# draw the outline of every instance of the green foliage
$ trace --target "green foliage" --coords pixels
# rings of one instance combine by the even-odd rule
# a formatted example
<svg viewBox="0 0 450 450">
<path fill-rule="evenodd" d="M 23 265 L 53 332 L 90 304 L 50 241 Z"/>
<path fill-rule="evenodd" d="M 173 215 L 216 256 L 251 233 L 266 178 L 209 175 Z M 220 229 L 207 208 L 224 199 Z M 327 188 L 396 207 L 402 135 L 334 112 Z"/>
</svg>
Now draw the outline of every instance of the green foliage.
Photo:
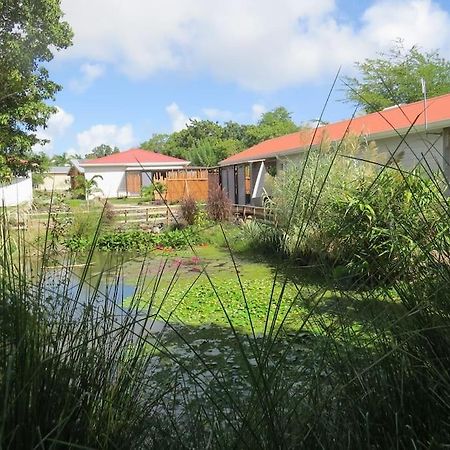
<svg viewBox="0 0 450 450">
<path fill-rule="evenodd" d="M 82 158 L 77 158 L 75 154 L 74 156 L 67 154 L 65 151 L 64 153 L 55 155 L 53 155 L 50 161 L 50 165 L 53 166 L 63 166 L 70 165 L 71 161 L 72 158 L 76 159 L 80 159 Z"/>
<path fill-rule="evenodd" d="M 140 230 L 134 230 L 110 232 L 103 233 L 98 239 L 97 245 L 100 250 L 113 251 L 129 251 L 133 250 L 140 251 L 145 251 L 152 250 L 156 248 L 184 248 L 192 244 L 197 244 L 200 240 L 200 236 L 195 228 L 190 227 L 182 230 L 175 229 L 158 233 L 151 233 Z"/>
<path fill-rule="evenodd" d="M 154 133 L 151 138 L 144 142 L 140 144 L 140 148 L 151 151 L 159 153 L 165 153 L 166 145 L 170 135 L 168 134 Z"/>
<path fill-rule="evenodd" d="M 161 196 L 164 197 L 164 195 L 167 191 L 167 187 L 166 185 L 161 183 L 162 182 L 152 182 L 148 185 L 142 187 L 141 191 L 141 195 L 144 199 L 144 201 L 151 201 L 155 200 L 160 199 Z"/>
<path fill-rule="evenodd" d="M 261 117 L 256 126 L 254 125 L 248 127 L 247 132 L 247 142 L 250 146 L 255 145 L 266 140 L 298 131 L 298 126 L 293 121 L 289 112 L 283 107 L 279 107 L 271 111 L 264 113 Z"/>
<path fill-rule="evenodd" d="M 21 2 L 2 2 L 0 6 L 0 58 L 2 62 L 0 70 L 0 153 L 3 170 L 1 174 L 3 181 L 17 175 L 22 177 L 40 161 L 31 151 L 33 145 L 44 140 L 39 140 L 36 136 L 36 128 L 45 126 L 50 116 L 57 109 L 47 104 L 48 100 L 52 100 L 60 87 L 50 80 L 44 64 L 53 58 L 53 52 L 68 47 L 71 43 L 72 33 L 67 23 L 62 21 L 62 13 L 59 2 L 51 0 L 28 0 Z"/>
<path fill-rule="evenodd" d="M 234 139 L 223 139 L 205 138 L 197 143 L 185 157 L 189 159 L 193 165 L 209 167 L 215 166 L 222 160 L 242 150 L 242 143 Z"/>
<path fill-rule="evenodd" d="M 100 175 L 96 175 L 90 179 L 86 179 L 84 175 L 77 175 L 75 178 L 75 186 L 71 189 L 72 197 L 76 199 L 82 199 L 89 200 L 91 196 L 95 193 L 101 191 L 99 190 L 97 180 L 104 178 Z"/>
<path fill-rule="evenodd" d="M 369 157 L 370 151 L 351 139 L 343 143 L 338 155 L 333 148 L 312 151 L 303 163 L 287 165 L 284 172 L 275 178 L 272 196 L 266 201 L 274 214 L 276 226 L 272 228 L 261 226 L 249 230 L 249 236 L 261 247 L 291 256 L 306 264 L 312 262 L 327 263 L 338 278 L 345 278 L 350 282 L 391 283 L 394 278 L 411 276 L 410 268 L 414 265 L 426 263 L 421 258 L 421 249 L 449 231 L 444 219 L 446 205 L 437 182 L 428 178 L 419 171 L 404 174 L 386 167 L 381 173 L 376 172 L 373 165 L 363 163 L 354 158 L 342 157 L 365 152 L 364 157 L 376 161 L 376 153 Z"/>
<path fill-rule="evenodd" d="M 369 58 L 355 64 L 360 73 L 360 78 L 347 77 L 345 81 L 348 86 L 346 94 L 348 100 L 362 107 L 368 113 L 378 111 L 390 106 L 402 103 L 410 103 L 423 99 L 421 79 L 426 81 L 427 96 L 431 97 L 450 93 L 450 62 L 440 56 L 438 51 L 422 52 L 418 47 L 414 46 L 409 49 L 405 49 L 402 40 L 398 40 L 388 53 L 381 53 L 378 58 L 373 59 Z"/>
<path fill-rule="evenodd" d="M 119 152 L 119 148 L 117 146 L 113 147 L 110 146 L 105 144 L 102 144 L 92 149 L 90 153 L 86 154 L 86 159 L 93 159 L 111 155 L 112 154 L 117 153 Z"/>
<path fill-rule="evenodd" d="M 29 254 L 21 235 L 10 235 L 3 227 L 0 234 L 3 254 L 9 256 L 0 260 L 0 282 L 2 286 L 0 294 L 0 397 L 2 401 L 0 420 L 0 447 L 23 449 L 38 448 L 140 448 L 151 441 L 153 422 L 153 399 L 143 387 L 151 367 L 154 350 L 144 345 L 146 332 L 144 327 L 137 327 L 137 310 L 129 309 L 126 315 L 117 318 L 117 306 L 121 300 L 116 293 L 120 292 L 119 281 L 109 284 L 110 293 L 107 300 L 97 286 L 73 291 L 71 266 L 74 261 L 60 259 L 61 270 L 45 267 L 54 263 L 47 251 L 35 262 Z M 20 257 L 13 257 L 10 243 L 19 241 Z M 91 282 L 84 273 L 78 281 L 81 287 Z M 113 280 L 120 280 L 117 272 Z M 35 264 L 30 269 L 30 259 Z"/>
<path fill-rule="evenodd" d="M 283 107 L 278 107 L 273 110 L 263 114 L 256 125 L 243 125 L 233 121 L 229 121 L 222 125 L 209 120 L 191 120 L 185 129 L 171 134 L 156 134 L 141 144 L 142 148 L 190 160 L 193 165 L 204 166 L 215 166 L 220 161 L 246 148 L 268 139 L 297 131 L 298 128 L 291 118 L 291 114 Z"/>
</svg>

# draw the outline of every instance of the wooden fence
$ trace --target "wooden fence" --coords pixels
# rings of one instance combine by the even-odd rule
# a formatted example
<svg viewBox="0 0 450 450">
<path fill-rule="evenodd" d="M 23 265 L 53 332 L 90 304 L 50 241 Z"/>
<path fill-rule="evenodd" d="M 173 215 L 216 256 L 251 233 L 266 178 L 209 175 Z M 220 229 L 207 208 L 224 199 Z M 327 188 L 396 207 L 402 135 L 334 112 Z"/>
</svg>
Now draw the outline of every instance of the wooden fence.
<svg viewBox="0 0 450 450">
<path fill-rule="evenodd" d="M 167 226 L 174 223 L 180 219 L 180 207 L 177 205 L 172 205 L 168 207 L 164 205 L 159 206 L 131 207 L 114 207 L 112 210 L 115 218 L 115 222 L 119 224 L 145 224 L 152 226 L 162 224 Z M 30 213 L 23 215 L 21 226 L 27 227 L 45 226 L 48 221 L 48 212 L 42 212 L 38 213 Z M 70 218 L 74 216 L 73 211 L 55 211 L 51 213 L 61 218 L 65 217 Z M 76 214 L 88 214 L 90 211 L 81 211 Z M 99 218 L 102 210 L 97 210 Z"/>
<path fill-rule="evenodd" d="M 205 202 L 208 197 L 209 178 L 208 173 L 208 169 L 186 169 L 184 170 L 170 171 L 164 174 L 159 174 L 157 173 L 153 175 L 153 181 L 160 183 L 165 187 L 165 192 L 164 196 L 166 201 L 171 202 L 177 202 L 189 196 L 198 201 Z"/>
</svg>

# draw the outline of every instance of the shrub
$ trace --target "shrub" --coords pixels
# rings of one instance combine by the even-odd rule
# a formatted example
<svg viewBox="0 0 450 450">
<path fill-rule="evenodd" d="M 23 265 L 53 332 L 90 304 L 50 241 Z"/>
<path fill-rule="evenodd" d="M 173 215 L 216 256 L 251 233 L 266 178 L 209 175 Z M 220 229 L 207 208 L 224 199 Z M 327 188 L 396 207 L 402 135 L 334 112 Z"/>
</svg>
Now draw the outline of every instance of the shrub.
<svg viewBox="0 0 450 450">
<path fill-rule="evenodd" d="M 143 186 L 141 190 L 141 195 L 144 199 L 146 201 L 151 201 L 159 199 L 164 197 L 164 195 L 167 191 L 167 187 L 166 185 L 161 183 L 162 182 L 153 182 L 147 186 Z"/>
<path fill-rule="evenodd" d="M 150 233 L 140 230 L 119 231 L 103 233 L 97 240 L 97 245 L 100 250 L 113 251 L 128 251 L 133 250 L 142 251 L 151 250 L 157 247 L 172 248 L 183 248 L 196 243 L 200 242 L 200 237 L 196 229 L 189 227 L 182 230 L 176 229 L 163 232 L 159 234 Z"/>
<path fill-rule="evenodd" d="M 231 219 L 232 215 L 232 205 L 230 200 L 224 191 L 219 185 L 213 187 L 209 190 L 207 203 L 206 208 L 209 218 L 217 222 L 223 222 Z"/>
<path fill-rule="evenodd" d="M 199 212 L 199 208 L 197 202 L 190 196 L 186 196 L 188 197 L 184 197 L 180 204 L 181 212 L 182 217 L 187 224 L 192 226 L 196 223 L 196 219 Z"/>
<path fill-rule="evenodd" d="M 288 164 L 285 170 L 275 178 L 272 197 L 266 201 L 275 218 L 275 231 L 271 232 L 271 242 L 279 253 L 283 253 L 303 262 L 326 263 L 336 268 L 335 273 L 352 280 L 362 282 L 388 282 L 397 277 L 408 277 L 411 264 L 419 264 L 417 248 L 433 240 L 437 234 L 445 232 L 444 208 L 438 180 L 431 180 L 419 170 L 411 173 L 403 173 L 383 165 L 381 172 L 375 171 L 373 164 L 363 163 L 354 158 L 341 157 L 338 149 L 311 150 L 308 160 L 297 164 Z M 259 239 L 267 246 L 268 237 L 260 233 L 255 235 L 255 240 Z M 417 239 L 412 239 L 405 233 L 406 229 L 417 234 Z M 351 140 L 350 155 L 358 149 Z M 391 275 L 384 279 L 387 272 Z M 376 160 L 376 156 L 368 159 Z"/>
</svg>

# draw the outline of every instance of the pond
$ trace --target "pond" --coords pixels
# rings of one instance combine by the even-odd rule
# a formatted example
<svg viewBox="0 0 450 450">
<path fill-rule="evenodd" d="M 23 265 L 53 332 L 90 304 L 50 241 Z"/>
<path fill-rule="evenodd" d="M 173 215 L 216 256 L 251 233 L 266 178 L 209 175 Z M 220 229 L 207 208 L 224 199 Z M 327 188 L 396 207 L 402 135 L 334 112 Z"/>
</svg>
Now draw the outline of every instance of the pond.
<svg viewBox="0 0 450 450">
<path fill-rule="evenodd" d="M 241 384 L 243 390 L 248 380 L 248 366 L 257 368 L 265 333 L 278 333 L 278 324 L 288 315 L 283 331 L 273 352 L 270 364 L 276 365 L 278 357 L 286 358 L 285 332 L 290 329 L 295 332 L 305 311 L 296 301 L 301 289 L 292 283 L 287 283 L 280 303 L 281 283 L 273 284 L 275 267 L 260 260 L 251 260 L 238 256 L 232 257 L 225 249 L 211 245 L 197 246 L 193 251 L 154 251 L 147 255 L 119 254 L 108 252 L 95 252 L 88 267 L 80 260 L 68 268 L 66 262 L 47 270 L 46 286 L 49 292 L 64 292 L 64 298 L 79 304 L 80 310 L 86 302 L 101 311 L 107 305 L 119 324 L 139 310 L 136 323 L 150 315 L 150 320 L 145 322 L 150 341 L 159 347 L 157 352 L 153 350 L 150 383 L 160 384 L 176 378 L 177 382 L 187 384 L 186 378 L 195 380 L 195 386 L 202 385 L 205 391 L 218 382 L 214 373 L 219 373 L 230 382 Z M 305 350 L 308 337 L 300 338 L 294 347 L 290 344 L 290 353 L 286 359 L 293 368 Z M 295 383 L 294 370 L 291 374 Z M 62 285 L 62 280 L 68 280 Z"/>
</svg>

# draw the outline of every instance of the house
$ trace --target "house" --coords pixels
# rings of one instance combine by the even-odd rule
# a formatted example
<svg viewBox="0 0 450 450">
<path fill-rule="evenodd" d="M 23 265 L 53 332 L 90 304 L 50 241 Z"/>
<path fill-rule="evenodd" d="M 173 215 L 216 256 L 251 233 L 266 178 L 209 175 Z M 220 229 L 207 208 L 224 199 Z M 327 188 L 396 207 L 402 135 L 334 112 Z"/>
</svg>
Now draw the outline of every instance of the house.
<svg viewBox="0 0 450 450">
<path fill-rule="evenodd" d="M 71 166 L 55 166 L 48 169 L 48 170 L 42 173 L 44 179 L 36 187 L 37 190 L 46 191 L 58 191 L 60 192 L 69 190 L 71 186 L 71 179 L 70 174 Z"/>
<path fill-rule="evenodd" d="M 11 182 L 6 184 L 0 184 L 0 206 L 11 207 L 26 204 L 30 205 L 33 199 L 33 193 L 31 173 L 30 171 L 26 176 L 13 178 Z"/>
<path fill-rule="evenodd" d="M 84 160 L 77 163 L 79 173 L 84 173 L 86 180 L 90 180 L 95 179 L 99 191 L 93 195 L 107 198 L 116 197 L 140 196 L 142 187 L 150 184 L 153 176 L 163 177 L 169 171 L 182 169 L 189 165 L 189 161 L 141 149 L 132 149 L 95 159 Z"/>
<path fill-rule="evenodd" d="M 450 93 L 423 101 L 391 107 L 379 112 L 349 119 L 271 139 L 260 143 L 220 162 L 220 181 L 223 188 L 233 203 L 261 205 L 265 177 L 267 173 L 276 173 L 288 160 L 299 160 L 309 148 L 319 147 L 325 140 L 332 142 L 338 142 L 348 135 L 356 136 L 376 146 L 378 154 L 387 156 L 386 160 L 393 157 L 404 169 L 411 169 L 422 162 L 429 172 L 440 172 L 450 182 Z"/>
</svg>

